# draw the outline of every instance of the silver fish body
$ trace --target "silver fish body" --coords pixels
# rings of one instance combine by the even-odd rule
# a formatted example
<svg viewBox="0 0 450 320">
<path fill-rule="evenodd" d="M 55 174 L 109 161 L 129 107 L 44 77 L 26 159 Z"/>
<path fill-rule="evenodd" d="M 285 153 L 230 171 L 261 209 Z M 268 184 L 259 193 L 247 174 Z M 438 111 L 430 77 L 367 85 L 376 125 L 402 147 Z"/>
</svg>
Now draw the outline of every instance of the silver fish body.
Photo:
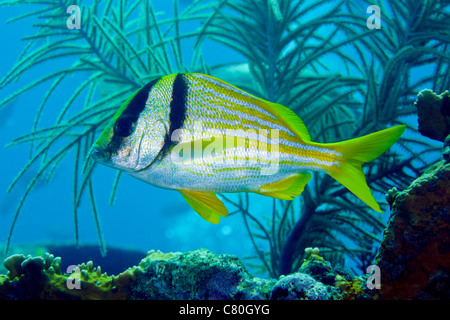
<svg viewBox="0 0 450 320">
<path fill-rule="evenodd" d="M 375 210 L 380 211 L 367 186 L 361 167 L 362 163 L 373 160 L 395 142 L 404 130 L 404 126 L 398 126 L 363 137 L 335 144 L 323 144 L 312 142 L 308 132 L 301 119 L 287 107 L 260 99 L 216 78 L 201 74 L 188 73 L 168 75 L 149 83 L 134 94 L 117 112 L 94 145 L 96 161 L 121 170 L 141 180 L 158 187 L 178 190 L 197 213 L 210 222 L 217 223 L 220 216 L 227 216 L 227 210 L 214 194 L 225 192 L 254 192 L 276 198 L 290 200 L 299 195 L 311 177 L 308 171 L 325 172 L 343 184 Z"/>
<path fill-rule="evenodd" d="M 302 147 L 302 140 L 274 115 L 260 106 L 264 101 L 217 79 L 199 74 L 175 75 L 162 77 L 148 94 L 145 107 L 140 114 L 135 131 L 136 137 L 130 138 L 129 151 L 112 160 L 114 167 L 128 167 L 127 173 L 150 184 L 167 189 L 182 189 L 203 192 L 255 192 L 264 184 L 271 183 L 303 170 L 322 170 L 321 166 L 315 166 L 313 161 L 292 152 L 293 147 Z M 170 113 L 183 113 L 181 125 L 171 129 Z M 173 95 L 183 95 L 182 100 L 183 105 L 174 111 Z M 182 77 L 184 84 L 174 87 L 176 77 Z M 333 151 L 323 148 L 324 154 L 330 154 L 330 164 Z M 210 148 L 203 147 L 208 141 Z"/>
</svg>

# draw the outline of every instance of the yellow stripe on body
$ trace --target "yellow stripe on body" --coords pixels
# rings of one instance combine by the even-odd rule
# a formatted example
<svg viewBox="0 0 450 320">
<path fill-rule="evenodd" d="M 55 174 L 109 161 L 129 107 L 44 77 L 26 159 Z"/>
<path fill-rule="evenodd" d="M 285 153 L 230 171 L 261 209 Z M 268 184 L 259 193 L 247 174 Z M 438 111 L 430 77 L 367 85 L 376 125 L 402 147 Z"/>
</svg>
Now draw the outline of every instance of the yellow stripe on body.
<svg viewBox="0 0 450 320">
<path fill-rule="evenodd" d="M 191 75 L 196 78 L 201 79 L 213 86 L 205 93 L 203 84 L 197 87 L 191 86 L 190 90 L 194 97 L 190 99 L 193 103 L 198 102 L 193 118 L 200 117 L 210 116 L 212 122 L 217 122 L 224 121 L 227 125 L 231 125 L 230 121 L 235 121 L 235 127 L 224 126 L 224 127 L 239 130 L 247 127 L 271 130 L 275 129 L 279 130 L 280 136 L 280 142 L 286 141 L 301 149 L 310 150 L 312 147 L 320 152 L 341 155 L 334 150 L 326 148 L 317 143 L 311 146 L 302 145 L 302 139 L 295 134 L 266 109 L 269 108 L 264 100 L 260 99 L 218 79 L 196 74 Z M 191 82 L 195 84 L 201 83 L 198 81 Z M 208 110 L 208 113 L 202 113 L 203 110 Z M 223 90 L 228 88 L 228 92 Z M 201 99 L 207 97 L 209 99 Z"/>
<path fill-rule="evenodd" d="M 218 143 L 223 149 L 241 147 L 245 148 L 248 154 L 255 153 L 259 155 L 264 155 L 269 154 L 272 159 L 276 154 L 279 158 L 283 156 L 292 156 L 310 159 L 309 162 L 314 163 L 332 162 L 341 160 L 341 155 L 334 150 L 316 144 L 312 145 L 296 141 L 280 139 L 272 139 L 266 136 L 261 137 L 258 133 L 254 133 L 254 139 L 247 138 L 248 133 L 241 129 L 238 125 L 234 126 L 228 125 L 228 129 L 227 133 L 230 134 L 233 141 L 230 141 L 230 136 L 223 134 L 223 129 L 216 128 L 208 122 L 209 127 L 203 128 L 185 128 L 186 137 L 183 139 L 188 140 L 195 136 L 199 139 L 222 139 L 222 143 Z M 231 145 L 229 145 L 230 142 L 235 142 Z"/>
<path fill-rule="evenodd" d="M 206 173 L 212 170 L 216 173 L 249 170 L 264 170 L 255 166 L 248 166 L 241 162 L 247 162 L 254 161 L 260 164 L 269 164 L 277 161 L 283 165 L 291 166 L 297 170 L 308 170 L 325 171 L 335 165 L 339 165 L 338 159 L 341 155 L 335 151 L 318 144 L 306 144 L 288 128 L 283 123 L 267 110 L 263 100 L 248 94 L 230 85 L 213 78 L 208 78 L 202 75 L 190 75 L 190 79 L 187 107 L 187 116 L 184 126 L 186 131 L 180 140 L 185 141 L 222 136 L 228 134 L 245 140 L 241 145 L 247 148 L 240 149 L 231 149 L 232 156 L 227 156 L 226 153 L 198 161 L 193 161 L 192 164 L 198 171 Z M 226 160 L 231 167 L 216 168 L 212 169 L 207 166 L 216 166 Z M 278 137 L 272 141 L 271 134 L 272 130 L 277 130 Z M 236 152 L 244 153 L 244 157 L 235 157 Z M 250 132 L 254 135 L 248 138 Z M 234 164 L 228 161 L 236 161 Z M 277 146 L 272 146 L 273 142 Z"/>
<path fill-rule="evenodd" d="M 203 107 L 198 109 L 200 111 L 208 111 L 210 107 L 219 108 L 224 107 L 228 109 L 228 111 L 232 110 L 251 117 L 256 116 L 261 121 L 277 124 L 273 121 L 277 119 L 272 113 L 266 110 L 262 100 L 232 86 L 223 82 L 219 85 L 214 82 L 210 82 L 215 79 L 202 77 L 202 81 L 191 80 L 190 87 L 189 86 L 190 100 L 193 102 L 198 102 Z M 292 136 L 296 136 L 292 132 L 283 126 L 283 130 L 286 130 L 290 132 Z"/>
<path fill-rule="evenodd" d="M 242 128 L 257 129 L 265 129 L 270 130 L 275 128 L 287 136 L 290 135 L 292 139 L 296 137 L 294 133 L 293 133 L 283 125 L 276 122 L 276 119 L 268 117 L 267 115 L 254 110 L 245 105 L 245 101 L 241 101 L 242 104 L 238 104 L 222 98 L 217 98 L 213 95 L 214 98 L 206 99 L 200 96 L 192 97 L 189 102 L 196 108 L 192 108 L 192 121 L 196 120 L 199 121 L 208 117 L 213 122 L 220 122 L 221 120 L 228 124 L 231 121 Z"/>
<path fill-rule="evenodd" d="M 196 86 L 200 89 L 199 94 L 201 95 L 213 88 L 214 96 L 218 97 L 222 96 L 226 97 L 232 101 L 235 99 L 243 101 L 250 104 L 249 107 L 258 112 L 266 115 L 274 119 L 276 118 L 271 112 L 267 111 L 265 107 L 258 104 L 263 100 L 244 91 L 234 86 L 219 79 L 201 74 L 190 74 L 189 79 L 191 82 L 191 88 L 196 90 Z"/>
<path fill-rule="evenodd" d="M 250 144 L 256 145 L 259 141 L 246 139 L 246 146 L 237 147 L 211 148 L 215 151 L 213 156 L 201 150 L 201 154 L 195 151 L 198 157 L 194 158 L 187 156 L 184 161 L 190 164 L 190 170 L 205 171 L 211 170 L 215 172 L 220 172 L 238 170 L 262 170 L 261 166 L 272 164 L 290 166 L 300 171 L 308 170 L 323 171 L 331 170 L 335 166 L 340 166 L 339 162 L 341 158 L 314 151 L 307 153 L 301 153 L 299 149 L 286 147 L 281 145 L 280 150 L 275 152 L 271 151 L 271 147 L 268 146 L 266 150 L 255 147 L 249 148 Z M 214 168 L 211 169 L 212 166 L 223 166 L 218 169 Z"/>
</svg>

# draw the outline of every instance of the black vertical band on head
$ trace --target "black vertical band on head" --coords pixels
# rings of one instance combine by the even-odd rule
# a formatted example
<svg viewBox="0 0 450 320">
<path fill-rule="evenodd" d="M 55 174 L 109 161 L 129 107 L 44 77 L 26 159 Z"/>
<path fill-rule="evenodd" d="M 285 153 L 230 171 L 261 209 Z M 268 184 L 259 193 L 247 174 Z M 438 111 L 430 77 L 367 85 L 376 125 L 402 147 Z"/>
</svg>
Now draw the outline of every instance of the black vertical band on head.
<svg viewBox="0 0 450 320">
<path fill-rule="evenodd" d="M 173 84 L 172 97 L 169 108 L 169 130 L 166 134 L 164 138 L 164 142 L 163 147 L 161 150 L 161 155 L 162 157 L 166 156 L 172 146 L 177 144 L 177 141 L 172 141 L 172 136 L 173 132 L 182 127 L 184 123 L 186 116 L 186 101 L 188 88 L 183 74 L 178 73 L 176 76 Z"/>
<path fill-rule="evenodd" d="M 177 74 L 174 81 L 173 85 L 172 98 L 170 105 L 169 121 L 170 125 L 169 132 L 169 137 L 176 130 L 181 128 L 183 126 L 186 116 L 186 111 L 187 85 L 183 74 Z"/>
<path fill-rule="evenodd" d="M 121 116 L 126 116 L 132 118 L 136 121 L 138 119 L 140 114 L 145 108 L 146 104 L 149 94 L 153 87 L 160 78 L 158 78 L 148 83 L 138 91 L 136 95 L 131 100 L 126 108 L 123 112 Z"/>
<path fill-rule="evenodd" d="M 124 137 L 129 135 L 123 135 L 119 132 L 117 130 L 116 126 L 125 120 L 128 121 L 127 125 L 131 123 L 131 126 L 135 126 L 136 123 L 139 118 L 140 114 L 145 108 L 146 104 L 149 94 L 153 87 L 159 80 L 159 78 L 148 83 L 139 90 L 130 101 L 120 116 L 119 116 L 114 125 L 114 133 L 113 137 L 108 145 L 106 149 L 112 152 L 117 149 L 121 142 Z"/>
</svg>

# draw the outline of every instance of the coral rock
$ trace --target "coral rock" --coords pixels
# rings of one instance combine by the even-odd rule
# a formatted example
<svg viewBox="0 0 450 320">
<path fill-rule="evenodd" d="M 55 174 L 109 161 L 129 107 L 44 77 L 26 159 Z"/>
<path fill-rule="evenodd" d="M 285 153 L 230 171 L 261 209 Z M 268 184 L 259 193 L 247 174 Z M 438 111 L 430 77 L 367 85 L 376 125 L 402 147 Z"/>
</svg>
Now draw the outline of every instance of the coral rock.
<svg viewBox="0 0 450 320">
<path fill-rule="evenodd" d="M 11 280 L 23 272 L 21 266 L 22 262 L 27 258 L 24 255 L 20 254 L 16 254 L 11 256 L 4 260 L 3 265 L 8 271 L 8 276 Z"/>
<path fill-rule="evenodd" d="M 384 234 L 382 243 L 376 259 L 376 264 L 380 267 L 381 275 L 381 282 L 380 299 L 450 299 L 450 164 L 443 162 L 432 170 L 425 173 L 411 184 L 409 188 L 396 195 L 387 229 Z"/>
<path fill-rule="evenodd" d="M 432 139 L 444 142 L 445 138 L 450 134 L 450 99 L 449 92 L 446 91 L 440 95 L 435 94 L 432 90 L 426 90 L 419 91 L 418 98 L 415 103 L 418 111 L 418 116 L 419 132 L 423 135 Z"/>
<path fill-rule="evenodd" d="M 270 296 L 272 300 L 330 300 L 332 295 L 330 287 L 323 284 L 307 274 L 301 273 L 296 273 L 281 277 L 279 281 L 275 285 Z"/>
<path fill-rule="evenodd" d="M 446 162 L 450 162 L 450 134 L 445 138 L 444 142 L 444 146 L 443 157 Z"/>
<path fill-rule="evenodd" d="M 269 280 L 258 279 L 251 276 L 238 258 L 231 255 L 216 255 L 205 249 L 200 249 L 185 253 L 176 253 L 164 254 L 152 251 L 138 266 L 143 271 L 136 275 L 136 280 L 132 287 L 132 299 L 216 299 L 267 299 L 270 289 Z"/>
<path fill-rule="evenodd" d="M 366 299 L 370 297 L 363 292 L 363 280 L 335 269 L 319 255 L 319 249 L 311 249 L 308 257 L 297 273 L 280 277 L 279 281 L 254 277 L 249 274 L 241 260 L 231 255 L 216 255 L 205 249 L 199 249 L 194 251 L 166 253 L 150 251 L 138 266 L 131 267 L 117 275 L 109 276 L 101 271 L 100 266 L 95 267 L 92 261 L 72 266 L 68 270 L 72 274 L 61 274 L 61 259 L 50 254 L 46 254 L 42 257 L 15 255 L 5 260 L 4 264 L 9 271 L 8 276 L 0 275 L 0 300 L 11 299 L 84 299 L 88 300 L 101 299 L 105 300 L 146 299 L 171 300 L 177 299 L 190 300 L 224 299 L 231 300 L 261 300 L 312 299 L 316 300 L 333 299 Z"/>
<path fill-rule="evenodd" d="M 331 300 L 371 300 L 376 292 L 369 289 L 366 284 L 366 275 L 362 276 L 356 276 L 347 270 L 336 267 L 332 267 L 330 263 L 320 256 L 318 250 L 314 252 L 307 249 L 306 248 L 305 253 L 310 255 L 304 261 L 298 271 L 309 275 L 321 283 L 327 286 Z"/>
</svg>

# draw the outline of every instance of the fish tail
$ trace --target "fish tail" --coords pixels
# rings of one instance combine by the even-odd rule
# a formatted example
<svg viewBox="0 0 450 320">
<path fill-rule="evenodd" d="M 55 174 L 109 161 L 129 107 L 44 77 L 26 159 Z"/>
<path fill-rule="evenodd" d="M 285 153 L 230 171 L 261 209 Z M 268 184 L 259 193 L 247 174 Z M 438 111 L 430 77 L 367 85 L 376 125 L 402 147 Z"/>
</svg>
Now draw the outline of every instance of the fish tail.
<svg viewBox="0 0 450 320">
<path fill-rule="evenodd" d="M 334 166 L 328 171 L 329 175 L 349 189 L 355 195 L 370 207 L 378 212 L 382 212 L 379 206 L 375 200 L 367 184 L 365 176 L 361 166 L 365 163 L 369 162 L 377 158 L 384 152 L 401 136 L 405 129 L 405 125 L 399 125 L 361 137 L 341 142 L 326 145 L 331 147 L 342 154 L 342 158 L 339 162 L 340 166 Z"/>
</svg>

